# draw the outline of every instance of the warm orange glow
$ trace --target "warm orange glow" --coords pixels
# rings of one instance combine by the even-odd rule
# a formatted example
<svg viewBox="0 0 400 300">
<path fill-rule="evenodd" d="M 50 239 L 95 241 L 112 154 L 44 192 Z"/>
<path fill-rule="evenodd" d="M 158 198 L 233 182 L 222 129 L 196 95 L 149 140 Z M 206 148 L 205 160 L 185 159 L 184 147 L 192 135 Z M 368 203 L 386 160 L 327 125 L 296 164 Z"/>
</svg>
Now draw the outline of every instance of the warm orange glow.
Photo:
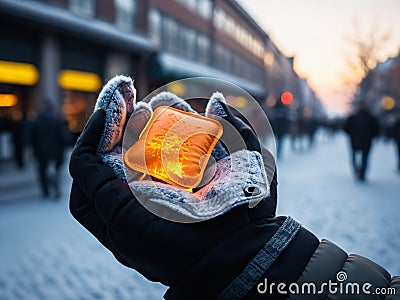
<svg viewBox="0 0 400 300">
<path fill-rule="evenodd" d="M 0 94 L 0 107 L 11 107 L 17 105 L 18 101 L 18 99 L 16 95 L 12 94 Z"/>
<path fill-rule="evenodd" d="M 183 83 L 178 81 L 179 82 L 175 82 L 168 84 L 167 88 L 170 92 L 175 94 L 179 96 L 184 96 L 186 92 L 186 87 Z"/>
<path fill-rule="evenodd" d="M 275 106 L 277 101 L 276 102 L 276 97 L 273 95 L 269 95 L 266 100 L 266 106 L 269 107 L 273 107 Z"/>
<path fill-rule="evenodd" d="M 58 82 L 61 87 L 66 90 L 82 91 L 89 92 L 96 92 L 100 87 L 102 83 L 100 78 L 97 74 L 88 72 L 77 71 L 73 70 L 64 70 L 60 72 L 58 78 Z"/>
<path fill-rule="evenodd" d="M 390 110 L 394 108 L 396 103 L 395 104 L 395 100 L 391 97 L 387 96 L 381 99 L 381 105 L 384 110 Z"/>
<path fill-rule="evenodd" d="M 137 171 L 145 173 L 171 184 L 190 190 L 200 184 L 204 172 L 212 151 L 222 134 L 222 126 L 218 121 L 168 107 L 163 106 L 156 109 L 141 134 L 138 141 L 125 153 L 124 160 L 129 167 Z"/>
<path fill-rule="evenodd" d="M 272 66 L 274 62 L 274 57 L 272 53 L 270 52 L 265 52 L 264 57 L 264 64 L 267 66 Z"/>
<path fill-rule="evenodd" d="M 248 102 L 248 100 L 244 97 L 240 96 L 235 98 L 234 99 L 232 105 L 237 108 L 243 108 L 247 106 Z"/>
<path fill-rule="evenodd" d="M 183 169 L 185 168 L 185 164 L 188 160 L 188 150 L 189 152 L 188 140 L 185 140 L 180 136 L 176 134 L 171 134 L 166 137 L 166 132 L 165 127 L 162 132 L 158 132 L 155 136 L 147 145 L 149 151 L 153 157 L 157 157 L 158 159 L 162 159 L 162 154 L 166 157 L 173 157 L 174 153 L 179 153 L 179 162 L 168 160 L 164 162 L 163 166 L 157 166 L 157 173 L 163 174 L 161 176 L 168 177 L 169 171 L 176 175 L 180 178 L 184 177 Z M 200 170 L 196 170 L 197 176 Z"/>
<path fill-rule="evenodd" d="M 304 107 L 303 110 L 303 116 L 306 117 L 311 117 L 313 112 L 312 108 L 310 107 Z"/>
<path fill-rule="evenodd" d="M 289 105 L 291 104 L 293 100 L 293 96 L 292 93 L 287 91 L 287 92 L 282 93 L 281 98 L 281 102 L 285 105 Z"/>
<path fill-rule="evenodd" d="M 21 63 L 5 61 L 0 61 L 0 82 L 3 83 L 23 85 L 28 85 L 28 86 L 36 84 L 39 78 L 39 73 L 36 67 L 33 65 L 25 63 Z"/>
</svg>

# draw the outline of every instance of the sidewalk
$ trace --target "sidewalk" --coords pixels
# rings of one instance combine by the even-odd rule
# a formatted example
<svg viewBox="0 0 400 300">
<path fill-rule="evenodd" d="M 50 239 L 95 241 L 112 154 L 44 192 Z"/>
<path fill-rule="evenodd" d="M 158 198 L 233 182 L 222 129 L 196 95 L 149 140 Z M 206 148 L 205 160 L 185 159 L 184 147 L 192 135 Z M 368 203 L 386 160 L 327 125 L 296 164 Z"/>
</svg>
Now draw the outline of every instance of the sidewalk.
<svg viewBox="0 0 400 300">
<path fill-rule="evenodd" d="M 40 201 L 44 200 L 41 194 L 39 184 L 33 159 L 28 157 L 24 169 L 18 169 L 14 161 L 0 161 L 0 205 L 9 203 L 22 202 Z M 67 161 L 68 155 L 66 155 L 66 159 L 61 169 L 60 182 L 62 195 L 65 195 L 67 189 L 69 191 L 70 183 L 70 178 L 68 172 L 68 163 Z"/>
</svg>

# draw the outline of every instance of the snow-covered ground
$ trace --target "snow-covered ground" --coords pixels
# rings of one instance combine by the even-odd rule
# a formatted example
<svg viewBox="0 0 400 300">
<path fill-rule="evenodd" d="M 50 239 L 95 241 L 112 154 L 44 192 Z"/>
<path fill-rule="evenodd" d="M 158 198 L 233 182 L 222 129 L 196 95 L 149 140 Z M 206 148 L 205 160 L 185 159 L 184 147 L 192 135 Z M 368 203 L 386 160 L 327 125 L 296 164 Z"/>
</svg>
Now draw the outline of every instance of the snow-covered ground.
<svg viewBox="0 0 400 300">
<path fill-rule="evenodd" d="M 41 200 L 35 187 L 29 188 L 33 191 L 20 194 L 32 199 L 17 199 L 0 204 L 0 299 L 161 299 L 166 289 L 160 284 L 149 282 L 136 272 L 120 265 L 106 249 L 71 217 L 68 210 L 68 191 L 71 182 L 65 169 L 63 199 L 58 202 Z M 400 274 L 400 176 L 395 169 L 395 153 L 392 145 L 378 142 L 372 152 L 368 182 L 363 184 L 354 180 L 350 171 L 347 145 L 343 135 L 331 141 L 321 140 L 312 151 L 301 153 L 292 153 L 287 144 L 282 160 L 278 162 L 279 188 L 279 199 L 278 214 L 291 215 L 320 238 L 327 238 L 351 253 L 356 253 L 366 256 L 382 265 L 394 274 Z M 12 199 L 11 195 L 2 194 L 0 197 Z M 28 186 L 20 188 L 28 191 Z"/>
<path fill-rule="evenodd" d="M 354 253 L 365 256 L 379 263 L 393 274 L 400 275 L 400 176 L 396 168 L 397 160 L 394 144 L 390 143 L 385 143 L 381 140 L 376 141 L 370 153 L 369 171 L 367 175 L 367 182 L 362 183 L 354 179 L 350 165 L 350 158 L 347 140 L 343 135 L 338 135 L 333 141 L 324 139 L 317 144 L 315 149 L 301 154 L 290 152 L 288 142 L 282 160 L 278 162 L 278 179 L 279 185 L 278 214 L 292 216 L 320 238 L 328 239 L 344 249 L 347 253 Z"/>
</svg>

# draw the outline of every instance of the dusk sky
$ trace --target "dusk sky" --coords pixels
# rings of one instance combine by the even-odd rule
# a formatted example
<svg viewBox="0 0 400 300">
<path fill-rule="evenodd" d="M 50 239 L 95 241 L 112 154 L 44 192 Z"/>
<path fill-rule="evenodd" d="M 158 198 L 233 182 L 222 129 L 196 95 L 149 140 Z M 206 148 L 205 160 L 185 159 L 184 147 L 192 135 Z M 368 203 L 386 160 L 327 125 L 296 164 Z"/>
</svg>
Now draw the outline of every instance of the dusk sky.
<svg viewBox="0 0 400 300">
<path fill-rule="evenodd" d="M 302 77 L 307 79 L 310 85 L 332 113 L 342 113 L 347 110 L 349 99 L 349 85 L 344 84 L 344 76 L 349 76 L 350 72 L 346 64 L 346 57 L 354 56 L 353 47 L 345 41 L 345 36 L 354 36 L 354 22 L 357 18 L 361 33 L 365 35 L 374 27 L 376 32 L 381 33 L 390 32 L 390 38 L 381 52 L 381 61 L 398 54 L 400 47 L 400 1 L 396 0 L 304 0 L 300 1 L 296 0 L 237 0 L 268 34 L 284 55 L 295 57 L 295 70 Z"/>
</svg>

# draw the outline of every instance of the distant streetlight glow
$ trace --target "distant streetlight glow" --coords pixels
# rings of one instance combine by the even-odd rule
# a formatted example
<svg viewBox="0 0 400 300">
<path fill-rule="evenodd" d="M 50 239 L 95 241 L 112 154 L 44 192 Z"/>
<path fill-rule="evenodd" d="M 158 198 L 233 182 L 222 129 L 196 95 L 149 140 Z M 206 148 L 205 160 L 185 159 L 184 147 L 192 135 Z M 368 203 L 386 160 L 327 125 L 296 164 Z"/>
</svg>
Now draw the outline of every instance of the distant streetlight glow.
<svg viewBox="0 0 400 300">
<path fill-rule="evenodd" d="M 283 93 L 282 92 L 281 98 L 281 102 L 285 105 L 289 105 L 291 104 L 293 100 L 293 96 L 291 92 L 287 91 Z"/>
<path fill-rule="evenodd" d="M 178 82 L 174 82 L 169 84 L 168 84 L 167 88 L 170 92 L 175 94 L 179 96 L 184 96 L 186 92 L 186 86 L 182 83 Z"/>
<path fill-rule="evenodd" d="M 395 101 L 392 97 L 388 96 L 381 98 L 381 105 L 383 109 L 388 111 L 389 110 L 393 109 L 395 106 Z"/>
<path fill-rule="evenodd" d="M 277 101 L 276 102 L 276 97 L 273 95 L 269 95 L 266 100 L 266 106 L 269 107 L 273 107 L 275 106 Z"/>
<path fill-rule="evenodd" d="M 237 97 L 236 97 L 233 102 L 233 106 L 237 108 L 243 108 L 247 106 L 248 102 L 249 101 L 245 98 L 241 96 Z"/>
</svg>

